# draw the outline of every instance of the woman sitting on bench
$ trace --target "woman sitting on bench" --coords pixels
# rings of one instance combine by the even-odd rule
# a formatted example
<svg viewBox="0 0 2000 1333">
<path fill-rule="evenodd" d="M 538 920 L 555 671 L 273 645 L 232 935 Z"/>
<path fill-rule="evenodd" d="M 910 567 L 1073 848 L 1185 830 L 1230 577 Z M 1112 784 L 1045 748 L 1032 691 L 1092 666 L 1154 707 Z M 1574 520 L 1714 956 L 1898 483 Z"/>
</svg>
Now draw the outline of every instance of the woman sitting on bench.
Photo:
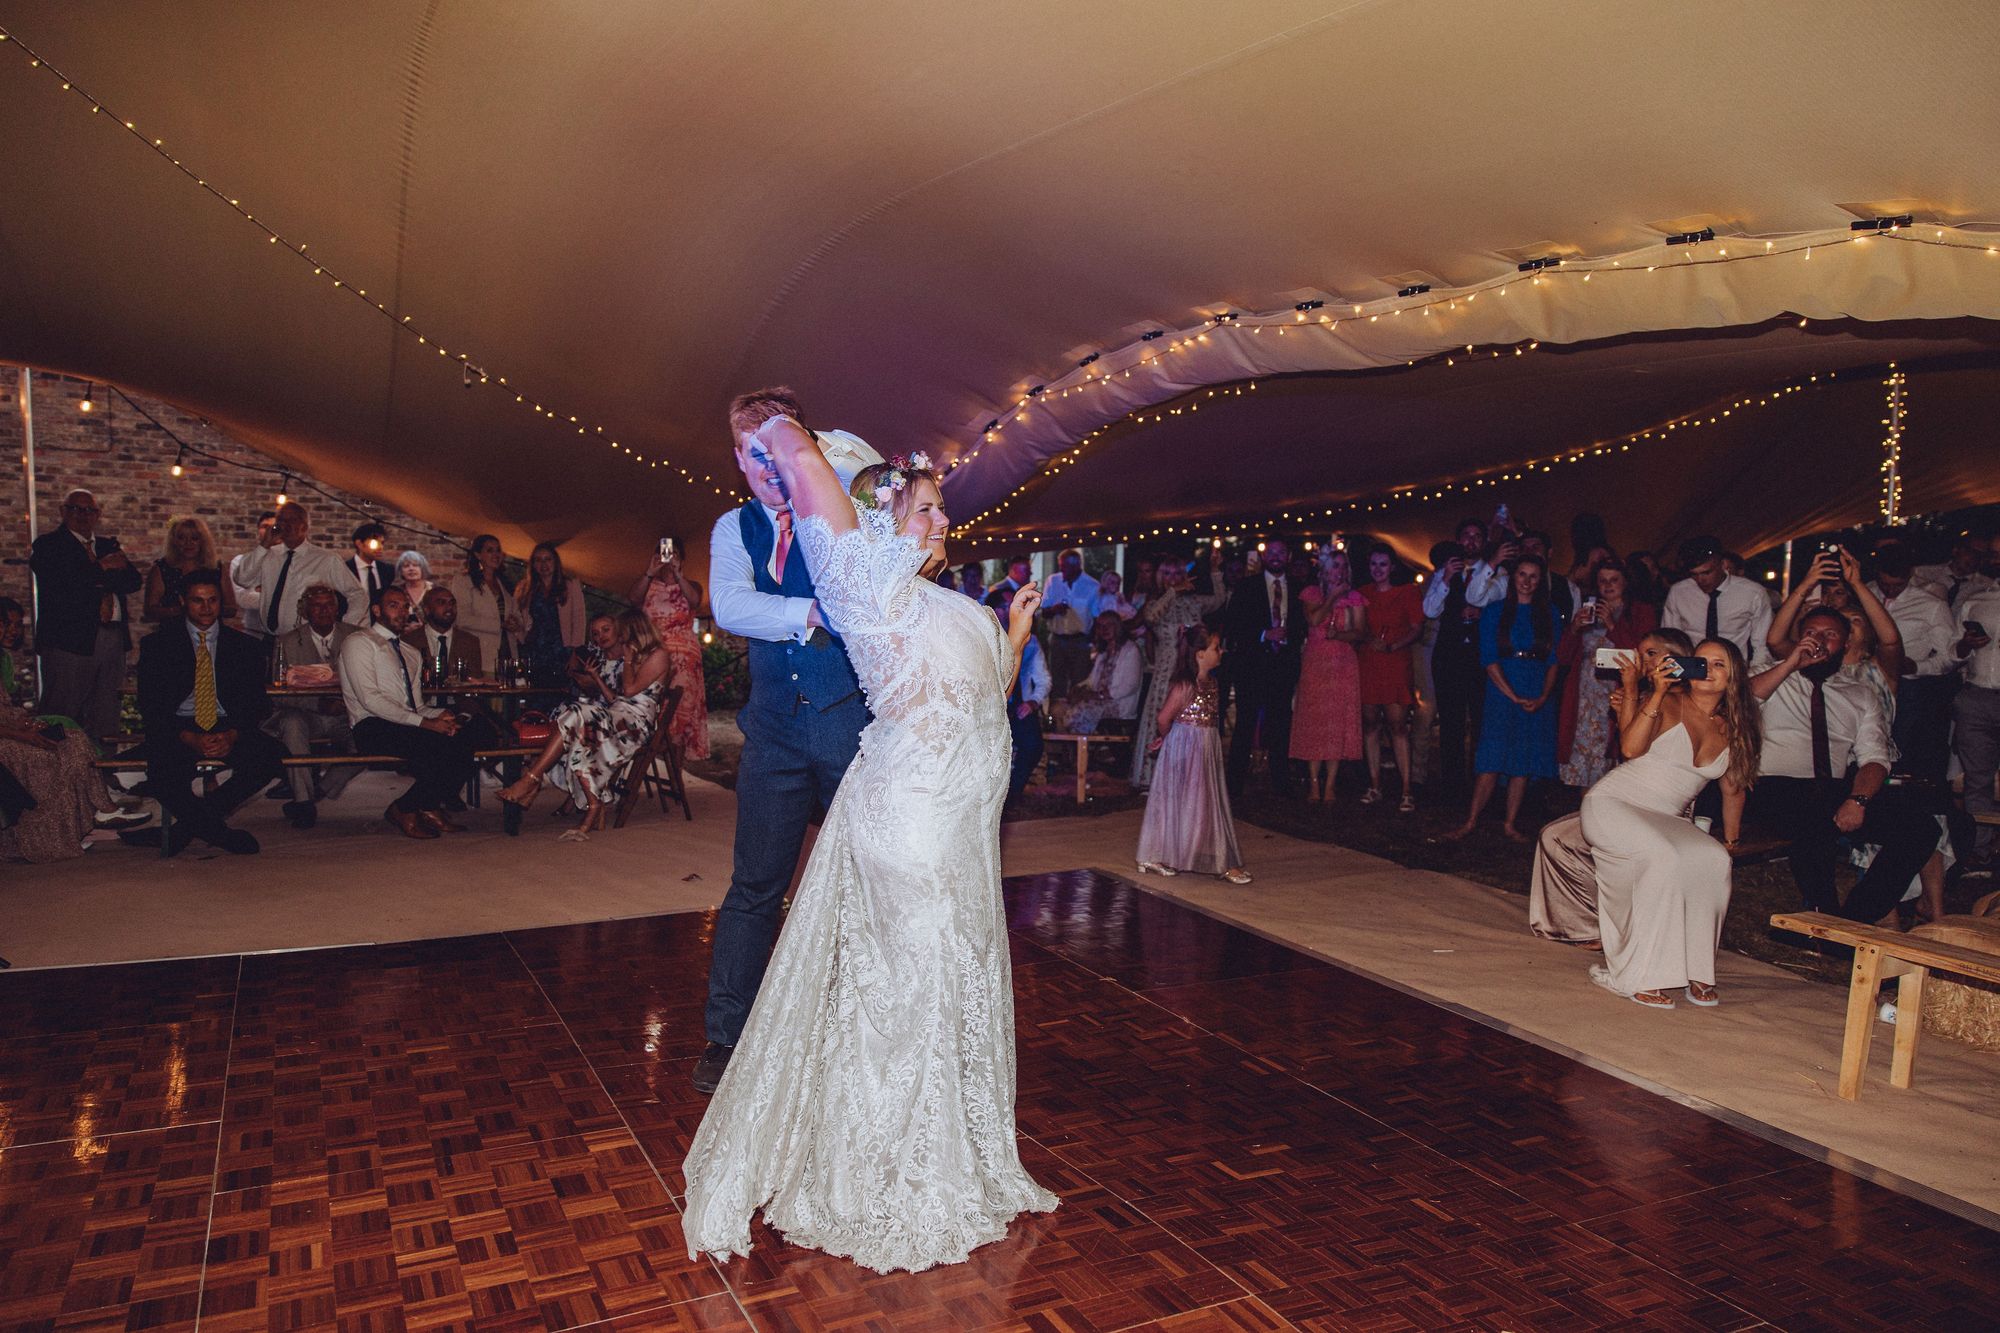
<svg viewBox="0 0 2000 1333">
<path fill-rule="evenodd" d="M 564 841 L 581 841 L 605 826 L 607 815 L 623 798 L 629 762 L 650 740 L 667 687 L 670 659 L 647 616 L 629 609 L 618 615 L 615 653 L 621 666 L 617 687 L 605 687 L 597 698 L 583 696 L 560 705 L 552 712 L 553 735 L 520 779 L 497 793 L 503 801 L 526 809 L 537 797 L 546 777 L 585 807 L 581 823 L 561 836 Z"/>
</svg>

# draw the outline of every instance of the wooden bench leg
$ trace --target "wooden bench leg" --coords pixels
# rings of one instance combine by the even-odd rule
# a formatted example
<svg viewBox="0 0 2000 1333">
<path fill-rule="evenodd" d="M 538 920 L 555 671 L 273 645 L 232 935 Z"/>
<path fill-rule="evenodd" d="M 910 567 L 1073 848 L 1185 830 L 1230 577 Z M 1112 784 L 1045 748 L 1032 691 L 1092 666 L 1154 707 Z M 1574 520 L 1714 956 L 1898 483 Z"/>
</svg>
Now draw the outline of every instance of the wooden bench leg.
<svg viewBox="0 0 2000 1333">
<path fill-rule="evenodd" d="M 1890 1081 L 1895 1088 L 1907 1089 L 1912 1086 L 1913 1068 L 1922 1028 L 1922 997 L 1927 968 L 1913 967 L 1901 976 L 1898 985 L 1897 1016 Z"/>
<path fill-rule="evenodd" d="M 1857 1099 L 1866 1069 L 1877 1012 L 1876 998 L 1881 976 L 1883 954 L 1877 946 L 1861 945 L 1855 947 L 1838 1086 L 1839 1097 L 1849 1100 Z"/>
</svg>

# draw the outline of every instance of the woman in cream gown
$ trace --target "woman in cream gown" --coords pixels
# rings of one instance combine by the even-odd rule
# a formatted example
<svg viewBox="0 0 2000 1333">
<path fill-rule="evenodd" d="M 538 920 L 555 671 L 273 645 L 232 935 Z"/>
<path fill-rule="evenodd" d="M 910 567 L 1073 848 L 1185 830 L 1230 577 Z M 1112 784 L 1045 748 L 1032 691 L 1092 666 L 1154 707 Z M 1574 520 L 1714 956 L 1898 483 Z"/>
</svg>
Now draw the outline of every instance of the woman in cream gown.
<svg viewBox="0 0 2000 1333">
<path fill-rule="evenodd" d="M 926 460 L 873 466 L 857 476 L 852 502 L 806 433 L 783 416 L 757 430 L 793 499 L 797 534 L 827 620 L 841 634 L 874 716 L 824 822 L 745 1029 L 687 1156 L 685 1225 L 690 1254 L 747 1254 L 753 1212 L 791 1240 L 884 1272 L 964 1261 L 973 1248 L 1001 1238 L 1015 1215 L 1058 1205 L 1021 1167 L 1014 1130 L 1015 1067 L 1011 973 L 999 878 L 998 825 L 1012 747 L 1004 703 L 1039 595 L 1032 583 L 1016 596 L 1008 632 L 982 607 L 919 576 L 943 563 L 944 517 Z"/>
</svg>

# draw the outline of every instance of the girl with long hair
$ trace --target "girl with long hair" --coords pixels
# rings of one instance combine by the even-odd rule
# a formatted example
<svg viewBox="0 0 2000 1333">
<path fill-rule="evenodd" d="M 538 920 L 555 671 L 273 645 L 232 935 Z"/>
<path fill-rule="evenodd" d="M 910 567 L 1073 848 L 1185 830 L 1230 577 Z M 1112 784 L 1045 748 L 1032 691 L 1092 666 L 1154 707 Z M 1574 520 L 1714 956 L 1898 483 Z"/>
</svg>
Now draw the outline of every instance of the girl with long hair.
<svg viewBox="0 0 2000 1333">
<path fill-rule="evenodd" d="M 1563 626 L 1560 614 L 1550 603 L 1544 560 L 1532 554 L 1522 554 L 1512 573 L 1511 595 L 1482 609 L 1480 624 L 1480 653 L 1488 678 L 1480 736 L 1475 755 L 1477 777 L 1466 822 L 1443 837 L 1456 841 L 1472 834 L 1502 775 L 1508 779 L 1504 833 L 1512 842 L 1528 841 L 1516 824 L 1530 778 L 1554 778 L 1557 712 L 1551 698 L 1559 667 L 1554 651 Z"/>
<path fill-rule="evenodd" d="M 1400 813 L 1415 811 L 1409 713 L 1414 704 L 1412 648 L 1422 634 L 1425 623 L 1421 595 L 1413 583 L 1399 581 L 1400 570 L 1392 549 L 1379 542 L 1368 551 L 1368 583 L 1360 590 L 1367 603 L 1367 636 L 1359 647 L 1359 696 L 1370 785 L 1360 799 L 1364 805 L 1382 800 L 1381 767 L 1383 739 L 1386 733 L 1397 765 L 1401 790 Z"/>
<path fill-rule="evenodd" d="M 1598 915 L 1605 962 L 1589 969 L 1593 983 L 1650 1008 L 1674 1008 L 1669 990 L 1685 988 L 1689 1003 L 1706 1008 L 1719 1004 L 1713 960 L 1730 894 L 1731 848 L 1738 839 L 1745 796 L 1756 777 L 1761 746 L 1758 710 L 1739 649 L 1724 640 L 1705 640 L 1695 646 L 1693 672 L 1673 655 L 1659 655 L 1650 670 L 1652 691 L 1641 691 L 1642 667 L 1636 656 L 1621 667 L 1618 730 L 1625 760 L 1584 795 L 1581 828 L 1593 855 L 1598 888 Z M 1723 841 L 1719 842 L 1682 815 L 1702 787 L 1717 779 L 1723 784 Z"/>
<path fill-rule="evenodd" d="M 471 635 L 480 645 L 482 661 L 489 671 L 496 671 L 499 663 L 516 655 L 525 622 L 512 596 L 513 582 L 504 568 L 504 554 L 498 537 L 489 533 L 476 536 L 466 554 L 466 570 L 446 581 L 458 604 L 457 630 Z"/>
<path fill-rule="evenodd" d="M 702 585 L 688 577 L 683 566 L 683 543 L 670 537 L 665 541 L 666 556 L 656 549 L 645 570 L 628 592 L 629 600 L 645 612 L 673 662 L 671 680 L 683 688 L 679 706 L 669 725 L 674 744 L 680 748 L 684 758 L 706 759 L 710 756 L 703 651 L 694 623 L 703 599 Z"/>
<path fill-rule="evenodd" d="M 1183 630 L 1164 704 L 1157 714 L 1158 737 L 1151 743 L 1158 755 L 1135 859 L 1141 872 L 1169 876 L 1185 872 L 1217 875 L 1234 884 L 1250 883 L 1235 836 L 1226 783 L 1224 755 L 1218 731 L 1219 695 L 1214 673 L 1225 651 L 1221 633 L 1202 623 Z"/>
<path fill-rule="evenodd" d="M 526 576 L 516 586 L 513 593 L 517 611 L 525 617 L 527 628 L 519 644 L 519 655 L 530 680 L 538 684 L 559 682 L 564 678 L 571 653 L 584 644 L 588 617 L 581 582 L 566 573 L 557 545 L 544 541 L 532 549 Z"/>
</svg>

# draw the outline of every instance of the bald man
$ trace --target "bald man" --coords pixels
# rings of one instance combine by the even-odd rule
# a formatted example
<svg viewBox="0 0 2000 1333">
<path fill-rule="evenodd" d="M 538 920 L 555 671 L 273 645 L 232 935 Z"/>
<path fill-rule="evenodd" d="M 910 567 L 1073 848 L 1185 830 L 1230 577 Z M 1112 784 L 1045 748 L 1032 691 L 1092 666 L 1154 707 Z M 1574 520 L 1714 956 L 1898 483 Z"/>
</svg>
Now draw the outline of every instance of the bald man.
<svg viewBox="0 0 2000 1333">
<path fill-rule="evenodd" d="M 269 534 L 260 533 L 259 548 L 249 553 L 238 576 L 245 586 L 257 589 L 268 632 L 275 639 L 299 625 L 299 594 L 312 585 L 324 585 L 337 591 L 346 601 L 345 621 L 356 626 L 366 624 L 369 600 L 350 563 L 338 553 L 309 544 L 309 512 L 295 501 L 279 507 L 274 527 Z"/>
<path fill-rule="evenodd" d="M 76 719 L 93 738 L 116 734 L 120 728 L 120 694 L 125 672 L 125 656 L 131 645 L 126 597 L 140 588 L 142 576 L 120 549 L 118 539 L 96 535 L 101 511 L 91 491 L 77 488 L 62 499 L 62 525 L 34 540 L 30 564 L 36 584 L 38 602 L 35 638 L 41 664 L 44 712 Z"/>
</svg>

